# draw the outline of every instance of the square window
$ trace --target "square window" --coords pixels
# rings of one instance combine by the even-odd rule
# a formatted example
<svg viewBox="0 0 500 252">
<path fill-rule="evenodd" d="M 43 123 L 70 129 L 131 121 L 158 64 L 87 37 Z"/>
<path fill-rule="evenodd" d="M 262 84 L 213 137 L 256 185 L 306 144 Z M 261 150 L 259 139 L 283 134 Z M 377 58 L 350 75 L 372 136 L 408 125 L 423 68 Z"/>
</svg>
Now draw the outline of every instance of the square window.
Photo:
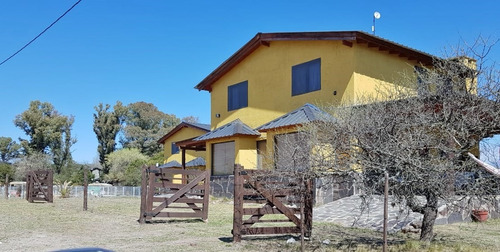
<svg viewBox="0 0 500 252">
<path fill-rule="evenodd" d="M 316 91 L 321 89 L 321 58 L 319 58 L 314 60 L 303 63 L 298 65 L 292 66 L 292 96 L 298 95 L 311 92 Z"/>
<path fill-rule="evenodd" d="M 241 108 L 247 107 L 248 105 L 248 81 L 245 81 L 240 83 L 229 86 L 228 87 L 228 111 L 235 110 Z"/>
<path fill-rule="evenodd" d="M 175 154 L 179 153 L 179 147 L 174 143 L 176 142 L 172 142 L 171 145 L 171 154 Z"/>
</svg>

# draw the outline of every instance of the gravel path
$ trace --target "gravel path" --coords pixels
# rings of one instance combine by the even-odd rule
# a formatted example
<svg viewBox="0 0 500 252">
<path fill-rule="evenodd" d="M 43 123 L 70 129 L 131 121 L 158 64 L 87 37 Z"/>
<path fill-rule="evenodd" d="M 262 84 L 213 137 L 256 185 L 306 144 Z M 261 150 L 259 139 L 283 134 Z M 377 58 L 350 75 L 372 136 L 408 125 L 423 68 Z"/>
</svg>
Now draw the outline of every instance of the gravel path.
<svg viewBox="0 0 500 252">
<path fill-rule="evenodd" d="M 355 195 L 331 202 L 313 209 L 313 220 L 316 221 L 332 222 L 347 227 L 357 227 L 368 228 L 381 231 L 383 227 L 383 196 L 377 196 L 373 197 L 366 208 L 362 212 L 361 205 L 362 200 L 359 196 Z M 422 220 L 422 215 L 421 214 L 405 211 L 404 209 L 402 212 L 398 206 L 393 207 L 389 204 L 388 223 L 388 231 L 393 232 L 398 231 L 412 221 Z"/>
</svg>

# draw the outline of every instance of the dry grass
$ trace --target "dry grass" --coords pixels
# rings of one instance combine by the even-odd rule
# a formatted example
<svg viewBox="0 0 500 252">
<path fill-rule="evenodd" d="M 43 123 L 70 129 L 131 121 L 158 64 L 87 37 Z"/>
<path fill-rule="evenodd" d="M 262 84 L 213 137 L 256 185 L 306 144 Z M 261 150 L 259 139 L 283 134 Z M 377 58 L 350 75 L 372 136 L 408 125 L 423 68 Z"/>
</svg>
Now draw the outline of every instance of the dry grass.
<svg viewBox="0 0 500 252">
<path fill-rule="evenodd" d="M 100 247 L 118 251 L 300 251 L 300 243 L 287 244 L 286 241 L 290 236 L 245 239 L 239 244 L 233 244 L 231 240 L 232 218 L 232 203 L 219 199 L 211 201 L 208 223 L 192 219 L 158 221 L 152 224 L 139 225 L 137 221 L 139 214 L 139 198 L 89 198 L 88 211 L 82 211 L 83 202 L 81 198 L 55 199 L 53 204 L 45 203 L 29 203 L 25 200 L 18 199 L 0 200 L 0 251 L 45 251 L 81 247 Z M 390 235 L 391 251 L 500 251 L 500 220 L 483 223 L 466 223 L 436 227 L 436 240 L 429 247 L 416 241 L 417 235 Z M 312 239 L 306 243 L 308 251 L 380 251 L 381 234 L 369 230 L 345 228 L 327 223 L 314 223 Z M 327 239 L 331 241 L 329 245 L 322 244 Z"/>
</svg>

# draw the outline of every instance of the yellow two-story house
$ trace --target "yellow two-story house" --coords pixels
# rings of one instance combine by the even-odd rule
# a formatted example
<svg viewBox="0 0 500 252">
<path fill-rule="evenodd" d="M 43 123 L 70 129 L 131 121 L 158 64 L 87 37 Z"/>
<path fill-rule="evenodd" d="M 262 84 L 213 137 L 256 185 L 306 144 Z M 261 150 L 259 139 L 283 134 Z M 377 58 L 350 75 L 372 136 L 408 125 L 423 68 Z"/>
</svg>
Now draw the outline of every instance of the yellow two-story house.
<svg viewBox="0 0 500 252">
<path fill-rule="evenodd" d="M 266 155 L 272 153 L 280 143 L 282 134 L 293 132 L 297 126 L 320 119 L 324 113 L 313 104 L 339 104 L 347 101 L 356 103 L 357 95 L 373 93 L 379 85 L 395 86 L 402 73 L 413 75 L 416 67 L 433 65 L 434 56 L 363 32 L 353 31 L 344 32 L 302 32 L 280 33 L 259 33 L 255 36 L 198 84 L 195 89 L 211 92 L 211 118 L 210 131 L 195 138 L 175 142 L 182 149 L 204 149 L 206 168 L 211 170 L 212 175 L 232 175 L 235 162 L 248 169 L 261 168 Z"/>
</svg>

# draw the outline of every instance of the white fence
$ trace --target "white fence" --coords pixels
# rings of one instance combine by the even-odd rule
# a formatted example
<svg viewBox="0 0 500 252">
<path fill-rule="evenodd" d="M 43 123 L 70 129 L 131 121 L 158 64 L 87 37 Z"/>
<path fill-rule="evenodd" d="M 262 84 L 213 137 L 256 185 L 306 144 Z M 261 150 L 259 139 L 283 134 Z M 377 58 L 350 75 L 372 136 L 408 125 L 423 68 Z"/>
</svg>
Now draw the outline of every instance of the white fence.
<svg viewBox="0 0 500 252">
<path fill-rule="evenodd" d="M 121 186 L 96 186 L 88 185 L 88 197 L 115 197 L 119 196 L 134 197 L 140 197 L 141 193 L 141 187 Z M 21 186 L 11 186 L 9 189 L 9 198 L 25 198 L 25 185 Z M 84 189 L 83 186 L 72 186 L 71 188 L 70 197 L 83 197 L 83 193 Z M 61 195 L 59 186 L 54 185 L 53 192 L 55 197 Z M 0 197 L 5 199 L 5 187 L 1 185 L 0 190 Z"/>
</svg>

